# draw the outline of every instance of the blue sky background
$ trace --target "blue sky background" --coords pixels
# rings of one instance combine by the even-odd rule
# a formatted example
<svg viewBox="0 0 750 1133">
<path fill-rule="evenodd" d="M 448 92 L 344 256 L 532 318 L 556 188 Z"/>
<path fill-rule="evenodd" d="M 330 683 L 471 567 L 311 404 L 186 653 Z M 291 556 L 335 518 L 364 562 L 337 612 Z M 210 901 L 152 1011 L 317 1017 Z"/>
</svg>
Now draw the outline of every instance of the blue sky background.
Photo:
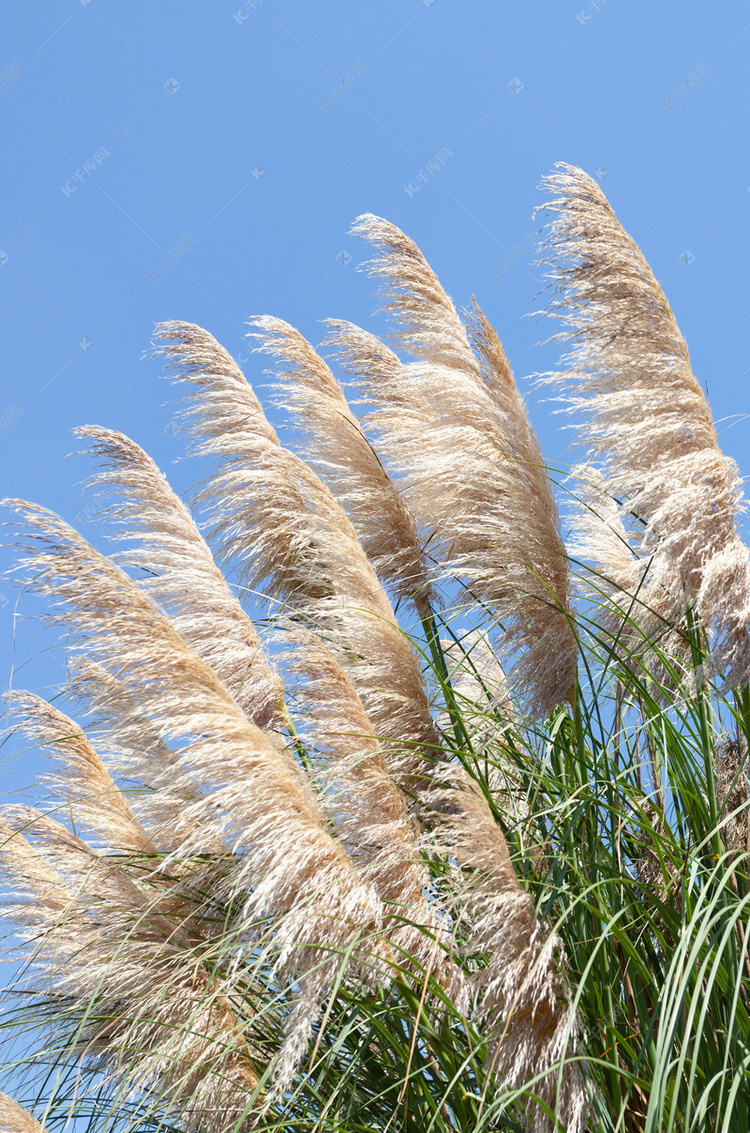
<svg viewBox="0 0 750 1133">
<path fill-rule="evenodd" d="M 245 319 L 268 312 L 295 323 L 314 343 L 322 338 L 321 318 L 337 315 L 378 329 L 371 286 L 355 269 L 366 250 L 346 229 L 365 210 L 386 216 L 415 238 L 459 307 L 475 295 L 499 332 L 519 378 L 555 365 L 554 349 L 537 345 L 550 328 L 527 318 L 543 280 L 533 262 L 539 179 L 560 159 L 596 174 L 625 227 L 641 245 L 669 297 L 690 347 L 697 376 L 707 387 L 726 451 L 750 471 L 748 230 L 750 214 L 750 9 L 742 1 L 530 0 L 513 5 L 489 0 L 338 0 L 314 5 L 302 0 L 187 0 L 5 0 L 0 21 L 0 86 L 3 169 L 0 221 L 0 291 L 5 326 L 0 411 L 2 493 L 42 502 L 99 539 L 95 524 L 76 498 L 88 462 L 65 456 L 78 447 L 69 430 L 78 423 L 98 423 L 127 432 L 149 451 L 181 490 L 196 477 L 189 463 L 174 464 L 183 448 L 158 362 L 142 358 L 156 321 L 175 318 L 203 324 L 236 356 L 256 383 L 266 363 L 248 353 Z M 61 652 L 35 621 L 32 601 L 3 579 L 0 618 L 2 684 L 51 690 L 64 676 Z M 552 409 L 529 391 L 534 419 L 550 462 L 572 459 Z M 30 778 L 35 760 L 11 758 L 0 766 L 0 791 L 13 791 Z"/>
</svg>

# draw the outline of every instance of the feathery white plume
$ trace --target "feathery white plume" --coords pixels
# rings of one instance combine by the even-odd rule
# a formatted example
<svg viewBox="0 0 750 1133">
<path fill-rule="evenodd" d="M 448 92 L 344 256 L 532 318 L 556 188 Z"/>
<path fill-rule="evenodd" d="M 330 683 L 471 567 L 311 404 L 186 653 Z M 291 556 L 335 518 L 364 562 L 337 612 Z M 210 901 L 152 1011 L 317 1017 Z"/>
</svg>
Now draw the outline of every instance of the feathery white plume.
<svg viewBox="0 0 750 1133">
<path fill-rule="evenodd" d="M 56 798 L 72 811 L 78 823 L 94 834 L 112 851 L 150 852 L 154 849 L 148 836 L 136 818 L 128 802 L 80 726 L 52 705 L 32 693 L 16 691 L 8 695 L 10 706 L 20 717 L 23 730 L 43 752 L 58 760 L 61 766 L 55 774 L 44 776 L 41 780 Z"/>
<path fill-rule="evenodd" d="M 220 557 L 238 563 L 243 582 L 254 587 L 264 582 L 321 633 L 362 699 L 376 735 L 389 743 L 383 748 L 398 784 L 411 792 L 415 776 L 427 776 L 442 747 L 432 717 L 418 657 L 399 627 L 387 596 L 363 550 L 344 509 L 307 463 L 281 446 L 249 384 L 229 356 L 207 332 L 189 324 L 161 324 L 156 335 L 171 372 L 197 386 L 199 395 L 185 412 L 198 439 L 197 452 L 214 459 L 216 467 L 200 492 L 212 520 L 214 537 L 221 545 Z M 216 403 L 223 407 L 217 418 L 211 414 Z"/>
<path fill-rule="evenodd" d="M 577 587 L 584 602 L 594 601 L 594 612 L 590 620 L 590 630 L 601 641 L 605 654 L 613 649 L 631 671 L 638 671 L 653 688 L 689 678 L 692 662 L 691 643 L 674 620 L 674 594 L 662 586 L 652 584 L 651 556 L 639 557 L 625 525 L 631 520 L 628 504 L 619 505 L 608 489 L 604 476 L 595 466 L 579 465 L 572 469 L 576 505 L 571 509 L 574 532 L 568 544 L 569 555 L 586 567 Z"/>
<path fill-rule="evenodd" d="M 541 453 L 498 337 L 475 304 L 471 333 L 476 355 L 453 305 L 416 245 L 391 223 L 372 216 L 360 218 L 352 231 L 371 240 L 381 251 L 367 269 L 384 282 L 385 309 L 395 318 L 397 343 L 418 360 L 398 368 L 385 350 L 380 352 L 384 365 L 363 332 L 337 334 L 351 369 L 357 366 L 357 354 L 364 347 L 361 367 L 366 396 L 377 407 L 368 422 L 375 428 L 383 454 L 407 480 L 407 496 L 432 556 L 445 563 L 447 571 L 462 578 L 473 597 L 491 608 L 503 626 L 503 654 L 516 658 L 510 677 L 515 692 L 534 715 L 544 715 L 573 693 L 577 649 L 570 618 L 567 567 L 554 500 Z"/>
<path fill-rule="evenodd" d="M 737 520 L 741 507 L 741 483 L 735 463 L 720 452 L 708 404 L 690 366 L 688 351 L 667 300 L 638 246 L 624 231 L 596 181 L 580 169 L 561 163 L 544 184 L 557 195 L 546 205 L 553 213 L 543 250 L 554 287 L 547 312 L 564 324 L 556 339 L 571 343 L 561 371 L 547 377 L 564 392 L 575 418 L 578 436 L 590 459 L 599 462 L 610 494 L 626 499 L 630 511 L 644 523 L 634 545 L 638 557 L 650 560 L 641 596 L 646 605 L 675 616 L 692 603 L 713 630 L 713 665 L 735 687 L 750 676 L 750 556 L 738 533 Z"/>
<path fill-rule="evenodd" d="M 430 589 L 413 515 L 395 486 L 349 405 L 342 389 L 326 363 L 303 336 L 291 325 L 277 318 L 263 316 L 252 319 L 250 324 L 260 328 L 258 349 L 279 360 L 280 367 L 275 373 L 283 393 L 282 405 L 293 413 L 295 425 L 304 429 L 303 454 L 329 485 L 337 499 L 344 505 L 364 551 L 379 577 L 394 589 L 395 596 L 411 598 L 423 615 L 429 611 Z"/>
<path fill-rule="evenodd" d="M 30 1113 L 12 1098 L 5 1094 L 0 1092 L 0 1130 L 4 1133 L 43 1133 L 43 1128 Z"/>
<path fill-rule="evenodd" d="M 208 332 L 187 323 L 165 323 L 156 328 L 157 353 L 167 358 L 167 373 L 194 386 L 195 393 L 182 412 L 196 438 L 195 453 L 209 458 L 215 465 L 198 498 L 208 508 L 212 524 L 211 543 L 219 546 L 222 560 L 237 565 L 243 580 L 253 587 L 265 581 L 273 595 L 285 596 L 298 610 L 308 603 L 335 594 L 346 594 L 386 615 L 390 606 L 341 506 L 304 461 L 281 445 L 252 389 L 233 360 Z"/>
<path fill-rule="evenodd" d="M 129 797 L 129 804 L 139 821 L 162 851 L 177 850 L 181 843 L 180 829 L 185 808 L 198 799 L 200 791 L 180 769 L 179 749 L 172 749 L 160 734 L 159 726 L 139 707 L 131 694 L 105 667 L 78 655 L 69 660 L 70 692 L 84 705 L 91 717 L 87 730 L 105 756 L 107 766 L 115 769 L 121 778 L 132 783 L 135 788 Z M 217 833 L 203 830 L 205 853 L 221 856 L 230 853 Z"/>
<path fill-rule="evenodd" d="M 126 435 L 94 426 L 76 428 L 75 435 L 93 439 L 92 451 L 105 468 L 90 480 L 91 487 L 120 496 L 120 502 L 105 515 L 117 523 L 119 539 L 136 545 L 123 558 L 128 565 L 147 571 L 140 584 L 169 612 L 174 625 L 195 652 L 210 665 L 253 722 L 264 730 L 278 724 L 284 696 L 281 681 L 269 666 L 260 637 L 213 560 L 213 556 L 182 500 L 173 491 L 161 471 L 144 451 Z"/>
<path fill-rule="evenodd" d="M 333 341 L 342 349 L 347 369 L 362 379 L 366 396 L 377 408 L 368 421 L 377 432 L 379 448 L 407 480 L 407 496 L 432 555 L 466 580 L 472 592 L 503 620 L 502 649 L 516 659 L 511 675 L 513 690 L 534 714 L 543 715 L 573 693 L 577 648 L 571 617 L 567 562 L 548 474 L 500 341 L 475 303 L 470 340 L 452 303 L 416 245 L 391 223 L 369 215 L 358 220 L 353 231 L 368 238 L 381 250 L 369 270 L 384 282 L 385 308 L 396 321 L 395 341 L 418 361 L 400 366 L 394 354 L 360 329 L 337 326 Z M 435 836 L 471 879 L 457 893 L 470 932 L 468 950 L 486 951 L 494 960 L 480 982 L 486 1016 L 500 1019 L 495 1057 L 508 1084 L 520 1083 L 554 1065 L 565 1052 L 576 1054 L 579 1027 L 565 984 L 561 941 L 543 932 L 530 899 L 516 877 L 501 828 L 467 775 L 455 768 L 452 788 L 436 777 L 430 802 L 437 817 Z M 545 1077 L 536 1090 L 572 1129 L 583 1129 L 586 1100 L 580 1069 L 572 1061 L 562 1072 L 559 1091 L 556 1071 Z M 546 1120 L 540 1109 L 533 1119 L 541 1130 Z"/>
<path fill-rule="evenodd" d="M 359 881 L 347 852 L 327 832 L 315 799 L 290 757 L 251 723 L 208 665 L 190 650 L 169 620 L 126 574 L 51 513 L 21 502 L 14 504 L 31 530 L 26 543 L 38 548 L 27 562 L 37 590 L 65 606 L 64 620 L 84 639 L 87 655 L 105 664 L 158 727 L 163 737 L 179 745 L 178 770 L 200 793 L 181 815 L 181 856 L 205 852 L 204 829 L 221 837 L 233 850 L 231 868 L 215 896 L 242 898 L 247 923 L 271 917 L 279 928 L 280 963 L 300 980 L 302 991 L 294 1018 L 298 1031 L 290 1033 L 280 1063 L 285 1073 L 291 1071 L 290 1051 L 300 1049 L 319 995 L 338 963 L 338 955 L 364 936 L 366 951 L 378 953 L 380 946 L 366 939 L 377 929 L 381 907 L 371 887 Z"/>
<path fill-rule="evenodd" d="M 0 815 L 0 866 L 11 882 L 3 913 L 21 923 L 21 935 L 36 944 L 20 989 L 27 996 L 57 997 L 60 1003 L 55 1040 L 69 1060 L 87 1055 L 107 1077 L 125 1077 L 131 1088 L 149 1091 L 157 1082 L 159 1100 L 181 1110 L 188 1129 L 195 1129 L 220 1105 L 235 1119 L 245 1112 L 258 1084 L 252 1054 L 225 996 L 221 979 L 211 976 L 203 958 L 208 954 L 199 908 L 187 901 L 167 898 L 128 875 L 119 856 L 114 861 L 96 853 L 61 824 L 31 808 L 8 807 Z M 67 1023 L 68 1039 L 59 1031 Z"/>
<path fill-rule="evenodd" d="M 541 926 L 532 901 L 517 879 L 504 836 L 478 789 L 446 793 L 446 803 L 453 797 L 458 804 L 451 815 L 448 806 L 441 833 L 446 849 L 459 866 L 456 895 L 463 905 L 468 935 L 466 954 L 482 953 L 490 958 L 488 966 L 476 973 L 474 981 L 480 992 L 480 1017 L 488 1023 L 492 1065 L 500 1071 L 504 1083 L 511 1089 L 539 1075 L 534 1091 L 549 1107 L 568 1133 L 583 1133 L 587 1108 L 586 1088 L 577 1058 L 582 1028 L 571 1001 L 572 997 L 565 974 L 566 962 L 561 939 Z M 530 1106 L 533 1133 L 542 1133 L 550 1127 L 543 1109 Z M 569 1060 L 561 1071 L 559 1062 Z"/>
<path fill-rule="evenodd" d="M 419 828 L 414 816 L 409 813 L 405 796 L 390 777 L 387 762 L 359 696 L 333 654 L 318 637 L 293 624 L 285 628 L 284 639 L 288 652 L 285 669 L 296 682 L 289 690 L 303 714 L 305 739 L 323 760 L 323 771 L 319 778 L 319 790 L 362 877 L 372 883 L 383 903 L 383 931 L 393 949 L 395 962 L 408 966 L 410 958 L 433 970 L 435 976 L 444 980 L 455 998 L 463 993 L 463 982 L 454 966 L 436 964 L 435 937 L 444 943 L 444 928 L 429 899 L 430 877 L 420 855 L 418 843 Z"/>
</svg>

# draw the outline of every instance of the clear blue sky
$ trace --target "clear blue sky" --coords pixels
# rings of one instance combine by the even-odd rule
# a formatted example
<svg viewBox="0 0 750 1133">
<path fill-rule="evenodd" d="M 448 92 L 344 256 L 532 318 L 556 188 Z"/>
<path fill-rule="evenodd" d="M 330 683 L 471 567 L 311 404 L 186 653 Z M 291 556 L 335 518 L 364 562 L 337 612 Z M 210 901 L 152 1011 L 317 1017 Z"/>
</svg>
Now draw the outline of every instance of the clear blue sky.
<svg viewBox="0 0 750 1133">
<path fill-rule="evenodd" d="M 6 0 L 3 6 L 0 69 L 4 171 L 0 217 L 0 288 L 5 322 L 0 422 L 3 493 L 42 502 L 99 537 L 76 501 L 87 460 L 65 457 L 76 445 L 69 431 L 78 423 L 98 423 L 126 431 L 150 452 L 182 490 L 195 475 L 188 464 L 172 464 L 183 449 L 156 361 L 142 359 L 155 321 L 177 318 L 207 326 L 235 356 L 247 355 L 245 318 L 268 312 L 293 322 L 316 343 L 322 336 L 319 319 L 335 315 L 367 323 L 374 305 L 370 285 L 355 269 L 365 251 L 346 229 L 364 210 L 386 215 L 416 239 L 459 306 L 475 294 L 503 338 L 519 379 L 555 364 L 553 350 L 535 345 L 549 329 L 527 318 L 541 283 L 532 255 L 539 178 L 561 159 L 597 174 L 622 221 L 646 252 L 673 305 L 701 380 L 707 385 L 726 448 L 747 472 L 749 425 L 741 416 L 748 404 L 750 153 L 748 5 L 737 0 L 708 5 L 691 0 L 529 0 L 515 5 L 484 0 L 238 1 Z M 61 656 L 37 624 L 16 617 L 35 607 L 3 580 L 1 616 L 3 682 L 43 690 L 63 679 Z M 549 460 L 562 459 L 566 443 L 549 406 L 529 396 Z M 25 777 L 24 764 L 13 762 L 1 787 L 9 789 Z M 251 382 L 259 379 L 265 362 L 253 356 L 245 367 Z"/>
</svg>

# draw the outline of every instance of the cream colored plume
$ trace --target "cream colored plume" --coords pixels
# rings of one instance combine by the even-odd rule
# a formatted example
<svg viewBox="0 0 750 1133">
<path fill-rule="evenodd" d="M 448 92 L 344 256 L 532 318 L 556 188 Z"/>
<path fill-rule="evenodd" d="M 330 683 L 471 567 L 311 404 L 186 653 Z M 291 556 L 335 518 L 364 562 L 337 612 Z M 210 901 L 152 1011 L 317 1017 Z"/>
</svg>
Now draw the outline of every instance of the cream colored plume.
<svg viewBox="0 0 750 1133">
<path fill-rule="evenodd" d="M 613 648 L 631 670 L 650 682 L 674 684 L 688 677 L 692 659 L 690 643 L 674 620 L 674 593 L 664 587 L 652 584 L 651 556 L 639 557 L 625 523 L 631 519 L 628 503 L 620 506 L 610 493 L 603 475 L 593 466 L 581 465 L 573 468 L 571 475 L 575 505 L 571 510 L 574 533 L 567 546 L 571 559 L 585 567 L 578 581 L 579 594 L 584 603 L 593 602 L 592 631 L 601 643 L 605 655 Z"/>
<path fill-rule="evenodd" d="M 0 1092 L 0 1132 L 5 1133 L 43 1133 L 44 1127 L 38 1123 L 32 1115 L 12 1098 Z"/>
<path fill-rule="evenodd" d="M 167 323 L 157 327 L 155 338 L 161 344 L 157 352 L 167 358 L 167 372 L 196 387 L 195 394 L 183 412 L 197 440 L 195 452 L 212 460 L 214 468 L 198 499 L 208 504 L 214 539 L 221 549 L 222 558 L 238 566 L 243 581 L 252 586 L 267 582 L 271 594 L 284 596 L 297 607 L 343 591 L 387 614 L 389 607 L 376 576 L 361 551 L 354 530 L 340 505 L 305 462 L 281 445 L 256 396 L 233 360 L 208 332 L 189 324 Z"/>
<path fill-rule="evenodd" d="M 20 717 L 22 729 L 42 752 L 59 762 L 61 769 L 54 774 L 43 777 L 41 781 L 75 818 L 77 823 L 97 837 L 107 849 L 149 854 L 154 847 L 123 794 L 113 780 L 108 770 L 78 724 L 40 697 L 28 692 L 12 692 L 8 697 L 11 707 Z"/>
<path fill-rule="evenodd" d="M 191 784 L 198 796 L 181 814 L 179 855 L 183 858 L 206 851 L 206 839 L 221 838 L 234 854 L 227 875 L 213 897 L 241 899 L 246 923 L 270 917 L 278 927 L 279 964 L 301 981 L 302 991 L 295 1019 L 301 1029 L 290 1034 L 280 1064 L 290 1070 L 289 1051 L 303 1048 L 316 1007 L 308 986 L 311 978 L 317 995 L 338 965 L 338 956 L 360 939 L 367 956 L 381 948 L 373 937 L 382 911 L 373 889 L 359 880 L 345 848 L 328 833 L 313 794 L 290 757 L 249 721 L 212 669 L 190 649 L 168 619 L 127 575 L 54 515 L 29 504 L 15 503 L 30 533 L 25 542 L 33 552 L 27 563 L 35 589 L 65 607 L 64 620 L 84 643 L 87 655 L 105 665 L 157 726 L 162 738 L 180 747 L 177 774 Z"/>
<path fill-rule="evenodd" d="M 604 592 L 613 598 L 632 603 L 633 595 L 642 583 L 648 560 L 639 559 L 631 544 L 624 522 L 627 517 L 608 489 L 605 478 L 596 467 L 583 464 L 574 467 L 571 472 L 572 491 L 577 503 L 575 514 L 576 529 L 568 544 L 568 551 L 574 558 L 591 560 L 595 563 Z"/>
<path fill-rule="evenodd" d="M 546 930 L 537 917 L 533 901 L 518 881 L 504 836 L 479 788 L 459 775 L 460 790 L 445 790 L 442 801 L 443 820 L 437 838 L 457 867 L 454 877 L 456 899 L 468 937 L 464 946 L 467 955 L 483 954 L 490 958 L 487 968 L 477 970 L 472 981 L 479 996 L 479 1017 L 488 1024 L 491 1065 L 497 1068 L 504 1083 L 510 1090 L 541 1076 L 531 1089 L 551 1108 L 567 1133 L 582 1133 L 586 1127 L 587 1099 L 585 1083 L 577 1060 L 583 1031 L 572 1003 L 572 990 L 567 983 L 564 947 L 556 933 Z M 531 1126 L 535 1133 L 547 1133 L 551 1126 L 543 1110 L 535 1104 L 529 1107 Z"/>
<path fill-rule="evenodd" d="M 486 636 L 476 631 L 471 631 L 455 641 L 441 641 L 441 648 L 448 664 L 448 673 L 462 721 L 470 736 L 472 751 L 464 757 L 475 769 L 490 791 L 493 803 L 506 822 L 515 824 L 528 817 L 529 809 L 522 778 L 509 752 L 508 735 L 517 736 L 517 714 L 509 695 L 505 674 Z"/>
<path fill-rule="evenodd" d="M 303 336 L 287 322 L 263 315 L 249 321 L 262 332 L 253 336 L 259 340 L 259 350 L 277 359 L 280 368 L 274 372 L 282 384 L 283 406 L 292 412 L 295 426 L 304 428 L 303 453 L 331 488 L 335 496 L 345 507 L 364 551 L 380 579 L 391 586 L 396 596 L 412 599 L 423 617 L 430 611 L 430 589 L 414 518 L 381 462 L 348 403 L 342 389 L 326 363 Z"/>
<path fill-rule="evenodd" d="M 124 1077 L 131 1088 L 149 1090 L 157 1080 L 161 1101 L 182 1108 L 188 1129 L 198 1129 L 220 1104 L 228 1118 L 240 1118 L 258 1084 L 254 1058 L 228 1002 L 222 980 L 210 975 L 202 958 L 210 955 L 202 929 L 207 919 L 200 913 L 206 897 L 200 890 L 192 902 L 185 895 L 169 897 L 134 879 L 119 855 L 115 860 L 98 854 L 58 822 L 31 808 L 7 807 L 0 814 L 0 864 L 10 883 L 2 914 L 20 924 L 20 934 L 35 945 L 19 988 L 26 997 L 57 995 L 67 1002 L 57 1022 L 70 1030 L 64 1058 L 94 1057 L 107 1077 Z M 60 1032 L 54 1042 L 66 1042 Z"/>
<path fill-rule="evenodd" d="M 593 462 L 599 462 L 609 493 L 627 501 L 628 510 L 644 522 L 640 533 L 631 532 L 636 556 L 650 560 L 641 600 L 674 618 L 692 603 L 713 631 L 713 665 L 737 686 L 750 676 L 750 568 L 748 550 L 738 535 L 737 520 L 742 509 L 740 480 L 735 463 L 720 452 L 709 407 L 690 365 L 688 351 L 668 303 L 639 248 L 624 231 L 596 181 L 581 170 L 561 163 L 544 185 L 556 195 L 547 206 L 553 214 L 543 252 L 551 265 L 552 295 L 547 312 L 565 327 L 556 337 L 570 344 L 561 372 L 547 377 L 563 391 L 575 418 L 578 437 Z"/>
<path fill-rule="evenodd" d="M 0 858 L 2 862 L 4 879 L 9 876 L 12 880 L 12 890 L 3 902 L 2 915 L 9 916 L 12 906 L 26 906 L 32 917 L 30 924 L 45 931 L 55 925 L 64 916 L 78 917 L 77 927 L 83 927 L 83 922 L 73 907 L 72 896 L 67 890 L 59 872 L 29 841 L 19 830 L 24 824 L 10 821 L 0 808 Z"/>
<path fill-rule="evenodd" d="M 539 448 L 498 337 L 475 304 L 471 334 L 476 354 L 454 307 L 416 245 L 395 226 L 371 215 L 359 219 L 353 231 L 370 239 L 381 253 L 368 267 L 384 284 L 385 309 L 394 317 L 396 343 L 418 360 L 400 367 L 360 331 L 339 330 L 337 337 L 352 371 L 360 364 L 367 399 L 377 407 L 370 418 L 384 456 L 407 481 L 407 497 L 431 556 L 464 581 L 471 598 L 489 606 L 503 626 L 502 645 L 504 656 L 516 659 L 510 676 L 514 691 L 533 715 L 543 715 L 573 694 L 577 648 L 570 618 L 567 565 L 552 490 Z"/>
<path fill-rule="evenodd" d="M 187 324 L 162 324 L 156 336 L 175 376 L 197 386 L 199 395 L 188 407 L 187 416 L 198 439 L 197 452 L 214 459 L 216 467 L 201 491 L 222 557 L 238 564 L 244 584 L 255 587 L 265 582 L 273 594 L 286 600 L 286 608 L 302 616 L 321 633 L 361 697 L 375 734 L 384 742 L 390 769 L 400 786 L 412 792 L 415 776 L 429 779 L 434 761 L 441 758 L 441 741 L 432 717 L 418 656 L 398 626 L 390 602 L 360 544 L 345 510 L 304 460 L 282 447 L 264 415 L 256 396 L 233 361 L 207 332 Z"/>
<path fill-rule="evenodd" d="M 280 724 L 283 708 L 283 685 L 269 665 L 261 639 L 215 563 L 210 550 L 187 509 L 150 457 L 134 442 L 122 434 L 94 426 L 76 428 L 75 434 L 93 440 L 92 450 L 105 469 L 90 479 L 92 488 L 118 496 L 121 502 L 106 514 L 117 523 L 119 538 L 135 545 L 124 559 L 131 567 L 145 571 L 141 585 L 169 611 L 173 623 L 193 650 L 211 666 L 254 724 L 265 730 Z"/>
<path fill-rule="evenodd" d="M 515 712 L 509 695 L 507 677 L 486 636 L 478 631 L 469 631 L 458 640 L 441 640 L 441 646 L 449 666 L 449 674 L 455 694 L 459 697 L 463 710 L 470 716 L 475 712 L 480 718 L 490 712 L 494 713 L 499 720 L 513 721 Z"/>
<path fill-rule="evenodd" d="M 375 888 L 383 902 L 383 930 L 392 948 L 395 964 L 407 966 L 414 960 L 441 980 L 454 999 L 459 1000 L 464 990 L 458 969 L 437 956 L 441 951 L 436 939 L 445 947 L 445 917 L 437 915 L 430 897 L 430 877 L 420 855 L 418 823 L 409 812 L 405 796 L 390 777 L 387 761 L 357 692 L 331 651 L 318 637 L 291 623 L 282 636 L 288 653 L 285 669 L 295 682 L 290 689 L 304 722 L 304 741 L 323 760 L 323 772 L 318 777 L 319 793 L 360 872 Z"/>
<path fill-rule="evenodd" d="M 199 798 L 199 789 L 180 771 L 179 750 L 171 748 L 160 735 L 158 724 L 151 720 L 120 681 L 99 664 L 80 656 L 69 660 L 70 691 L 85 707 L 90 716 L 88 730 L 99 750 L 104 753 L 107 766 L 136 786 L 128 800 L 132 810 L 161 852 L 177 851 L 181 844 L 180 831 L 184 809 Z M 219 836 L 204 829 L 203 834 L 205 853 L 222 857 L 230 852 Z M 179 867 L 176 861 L 170 864 L 170 870 Z M 195 862 L 190 862 L 190 869 L 195 870 Z"/>
</svg>

